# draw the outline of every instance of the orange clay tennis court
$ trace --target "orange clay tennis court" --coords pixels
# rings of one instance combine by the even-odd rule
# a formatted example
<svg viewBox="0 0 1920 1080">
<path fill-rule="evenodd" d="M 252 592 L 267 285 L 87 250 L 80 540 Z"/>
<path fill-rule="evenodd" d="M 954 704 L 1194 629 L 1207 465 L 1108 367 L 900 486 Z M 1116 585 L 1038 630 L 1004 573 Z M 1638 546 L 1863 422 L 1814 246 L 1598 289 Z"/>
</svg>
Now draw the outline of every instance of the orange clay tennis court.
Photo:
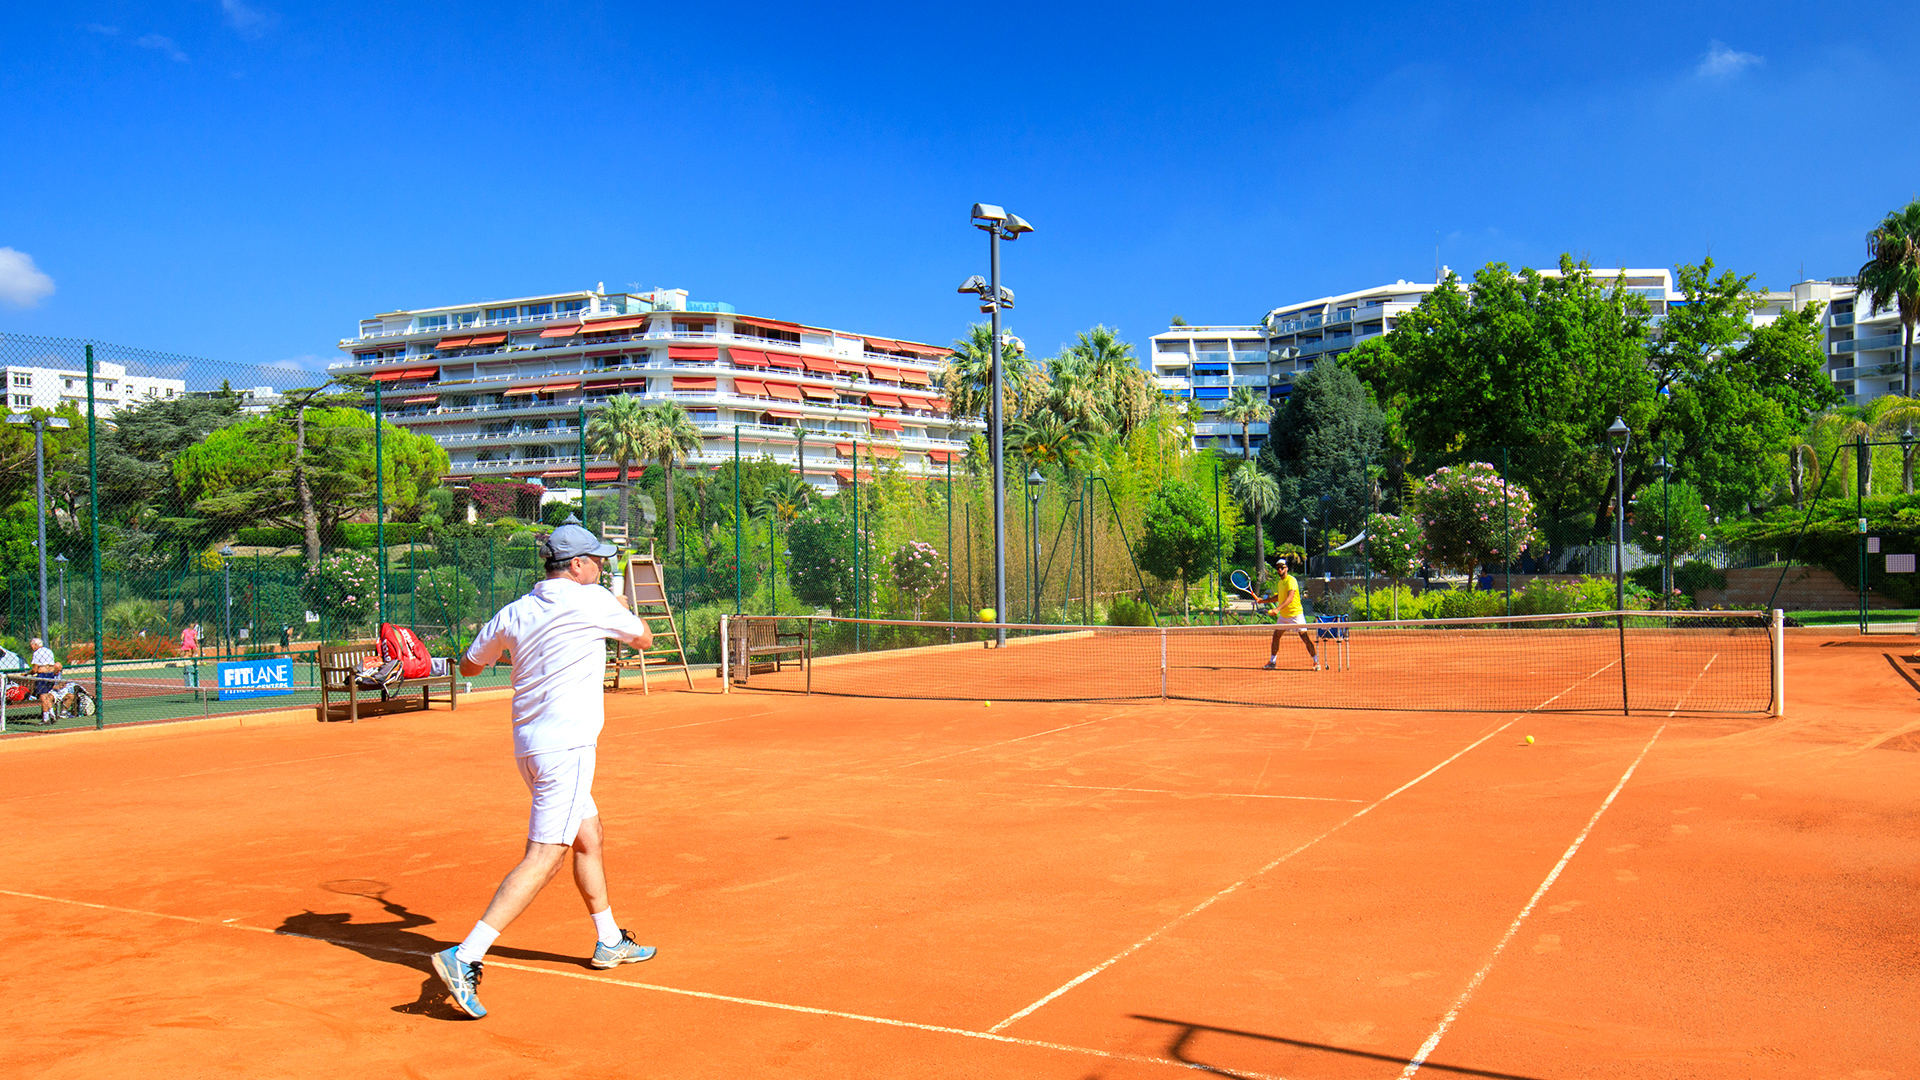
<svg viewBox="0 0 1920 1080">
<path fill-rule="evenodd" d="M 655 961 L 602 973 L 583 963 L 591 926 L 564 880 L 555 883 L 489 955 L 480 1022 L 450 1009 L 425 957 L 461 937 L 522 847 L 526 795 L 511 767 L 505 701 L 344 724 L 23 737 L 0 745 L 0 973 L 10 993 L 0 1028 L 0 1070 L 11 1076 L 644 1076 L 1159 1077 L 1195 1067 L 1245 1077 L 1899 1077 L 1913 1074 L 1920 1033 L 1911 976 L 1919 942 L 1919 642 L 1795 631 L 1787 639 L 1787 716 L 1613 713 L 1493 714 L 1278 709 L 1185 702 L 1024 704 L 707 692 L 610 695 L 597 787 L 619 920 L 661 951 Z"/>
</svg>

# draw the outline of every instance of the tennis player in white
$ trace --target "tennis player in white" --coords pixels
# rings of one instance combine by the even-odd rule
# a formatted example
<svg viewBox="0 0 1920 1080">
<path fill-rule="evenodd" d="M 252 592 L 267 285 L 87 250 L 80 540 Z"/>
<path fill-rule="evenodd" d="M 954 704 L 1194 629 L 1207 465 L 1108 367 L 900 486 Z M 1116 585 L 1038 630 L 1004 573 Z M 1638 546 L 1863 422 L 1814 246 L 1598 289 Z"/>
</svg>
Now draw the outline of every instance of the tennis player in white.
<svg viewBox="0 0 1920 1080">
<path fill-rule="evenodd" d="M 616 550 L 576 524 L 558 526 L 541 545 L 548 575 L 527 594 L 506 606 L 481 629 L 459 665 L 463 676 L 473 677 L 509 650 L 513 669 L 513 726 L 517 766 L 532 795 L 528 842 L 522 860 L 503 880 L 481 918 L 461 944 L 433 955 L 431 962 L 461 1010 L 476 1018 L 487 1014 L 477 996 L 484 954 L 552 879 L 572 852 L 573 878 L 595 926 L 597 940 L 591 963 L 598 969 L 651 959 L 656 949 L 640 945 L 613 920 L 604 872 L 602 826 L 591 793 L 597 738 L 604 724 L 605 640 L 613 637 L 644 650 L 653 643 L 649 626 L 599 583 L 605 559 Z"/>
</svg>

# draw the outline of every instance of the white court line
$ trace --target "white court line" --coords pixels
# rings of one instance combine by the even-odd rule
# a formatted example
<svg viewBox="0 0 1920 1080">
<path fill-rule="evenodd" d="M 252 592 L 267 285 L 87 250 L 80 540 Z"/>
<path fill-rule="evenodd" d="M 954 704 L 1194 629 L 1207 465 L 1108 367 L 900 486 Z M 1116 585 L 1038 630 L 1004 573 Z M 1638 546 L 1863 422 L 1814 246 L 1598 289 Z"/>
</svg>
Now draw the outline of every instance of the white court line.
<svg viewBox="0 0 1920 1080">
<path fill-rule="evenodd" d="M 377 753 L 378 751 L 371 749 L 305 758 L 227 767 L 171 776 L 127 779 L 114 786 L 123 787 L 141 783 L 164 782 L 256 768 L 263 768 Z M 11 796 L 0 801 L 7 802 L 60 795 L 79 794 L 107 790 L 102 788 L 72 789 L 28 795 Z"/>
<path fill-rule="evenodd" d="M 927 1023 L 612 978 L 488 958 L 486 966 L 679 996 L 968 1038 L 1007 1045 L 1051 1050 L 1137 1064 L 1167 1066 L 1192 1071 L 1215 1072 L 1208 1066 L 1144 1055 L 1109 1051 Z M 0 889 L 2 895 L 87 908 L 323 943 L 356 951 L 373 951 L 407 956 L 428 957 L 431 952 L 301 934 L 241 924 L 231 920 L 220 921 L 102 904 L 4 889 Z M 1235 1074 L 1257 1080 L 1284 1080 L 1264 1074 L 1242 1071 Z"/>
<path fill-rule="evenodd" d="M 1009 780 L 919 776 L 907 777 L 850 772 L 831 772 L 819 773 L 757 767 L 656 761 L 643 763 L 648 767 L 742 771 L 783 776 L 812 781 L 838 781 L 855 780 L 891 784 L 976 784 L 988 787 L 1014 787 L 1044 790 L 1087 790 L 1230 799 L 1260 799 L 1360 803 L 1363 799 L 1294 795 L 1266 794 L 1170 789 L 1147 789 L 1106 785 L 1079 785 L 1059 783 L 1040 783 Z"/>
<path fill-rule="evenodd" d="M 1081 727 L 1111 719 L 1119 713 L 1108 716 L 1052 729 L 977 747 L 964 749 L 930 758 L 895 766 L 890 766 L 887 770 L 909 768 L 966 754 L 981 752 L 986 750 Z"/>
<path fill-rule="evenodd" d="M 1475 974 L 1436 1028 L 1411 1059 L 1400 1075 L 1400 1080 L 1407 1080 L 1419 1071 L 1513 938 L 1539 901 L 1554 883 L 1577 852 L 1602 816 L 1614 801 L 1667 726 L 1663 723 L 1632 763 L 1523 908 L 1494 948 L 1483 967 Z"/>
<path fill-rule="evenodd" d="M 1362 817 L 1394 797 L 1421 782 L 1516 723 L 1522 717 L 1516 716 L 1425 772 L 1385 795 L 1319 835 L 1280 856 L 1240 881 L 1228 886 L 1114 955 L 990 1028 L 990 1032 L 999 1032 L 1109 968 L 1258 877 L 1263 875 Z M 1603 673 L 1618 661 L 1609 661 L 1606 665 L 1549 698 L 1522 716 L 1544 708 L 1585 682 Z"/>
</svg>

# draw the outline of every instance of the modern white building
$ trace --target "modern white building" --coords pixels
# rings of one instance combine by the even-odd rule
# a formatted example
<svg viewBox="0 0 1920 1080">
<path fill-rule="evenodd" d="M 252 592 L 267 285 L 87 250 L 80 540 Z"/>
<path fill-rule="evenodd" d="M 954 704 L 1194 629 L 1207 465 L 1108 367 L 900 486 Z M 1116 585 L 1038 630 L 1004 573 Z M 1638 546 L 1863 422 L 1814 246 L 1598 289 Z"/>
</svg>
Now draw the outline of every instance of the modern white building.
<svg viewBox="0 0 1920 1080">
<path fill-rule="evenodd" d="M 12 411 L 19 412 L 34 408 L 55 409 L 64 404 L 74 404 L 83 415 L 87 406 L 87 378 L 86 371 L 22 365 L 12 365 L 0 369 L 6 390 L 5 404 Z M 185 380 L 128 375 L 124 365 L 96 360 L 94 388 L 96 415 L 111 417 L 121 408 L 128 408 L 150 401 L 176 398 L 185 395 Z"/>
<path fill-rule="evenodd" d="M 739 314 L 728 304 L 689 302 L 685 290 L 611 294 L 595 290 L 387 313 L 361 320 L 358 336 L 338 343 L 347 357 L 328 370 L 369 374 L 381 389 L 382 407 L 390 421 L 431 437 L 450 453 L 452 481 L 511 476 L 564 489 L 580 481 L 582 419 L 617 393 L 681 402 L 702 434 L 702 445 L 688 457 L 692 467 L 715 466 L 734 457 L 736 433 L 743 460 L 768 455 L 824 489 L 853 481 L 857 465 L 864 480 L 876 461 L 894 461 L 911 474 L 943 473 L 980 424 L 951 417 L 938 372 L 948 348 Z M 614 481 L 618 472 L 610 458 L 587 455 L 588 483 Z"/>
<path fill-rule="evenodd" d="M 1784 295 L 1787 305 L 1797 310 L 1814 301 L 1825 304 L 1822 320 L 1827 373 L 1852 405 L 1863 406 L 1878 397 L 1900 393 L 1903 386 L 1902 331 L 1897 308 L 1891 307 L 1869 314 L 1852 276 L 1799 282 Z"/>
</svg>

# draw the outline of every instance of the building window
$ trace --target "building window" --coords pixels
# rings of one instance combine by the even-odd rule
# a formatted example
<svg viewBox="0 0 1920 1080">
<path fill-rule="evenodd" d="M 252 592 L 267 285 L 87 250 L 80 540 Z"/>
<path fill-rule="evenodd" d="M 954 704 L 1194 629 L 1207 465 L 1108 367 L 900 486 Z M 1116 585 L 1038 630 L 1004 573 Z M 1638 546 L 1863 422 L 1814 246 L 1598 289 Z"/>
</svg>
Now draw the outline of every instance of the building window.
<svg viewBox="0 0 1920 1080">
<path fill-rule="evenodd" d="M 718 409 L 687 409 L 689 419 L 695 422 L 718 422 Z"/>
<path fill-rule="evenodd" d="M 14 395 L 12 400 L 15 408 L 29 408 L 31 403 L 29 395 Z"/>
<path fill-rule="evenodd" d="M 450 316 L 451 324 L 455 327 L 462 328 L 472 326 L 478 319 L 479 315 L 477 311 L 455 313 Z"/>
<path fill-rule="evenodd" d="M 30 373 L 19 373 L 17 372 L 12 374 L 12 386 L 17 387 L 31 388 L 32 383 L 32 377 Z M 70 390 L 72 385 L 72 380 L 67 380 L 67 385 Z"/>
<path fill-rule="evenodd" d="M 524 305 L 520 309 L 520 313 L 523 317 L 532 318 L 550 316 L 553 312 L 553 304 L 549 303 Z"/>
<path fill-rule="evenodd" d="M 488 322 L 507 321 L 514 319 L 517 315 L 519 310 L 515 307 L 507 307 L 486 309 L 486 318 Z"/>
<path fill-rule="evenodd" d="M 447 328 L 450 318 L 446 315 L 419 316 L 416 320 L 416 328 L 421 331 L 440 330 Z"/>
<path fill-rule="evenodd" d="M 579 300 L 570 300 L 557 302 L 554 306 L 555 312 L 559 314 L 568 314 L 580 312 L 586 308 L 587 300 L 581 299 Z"/>
</svg>

